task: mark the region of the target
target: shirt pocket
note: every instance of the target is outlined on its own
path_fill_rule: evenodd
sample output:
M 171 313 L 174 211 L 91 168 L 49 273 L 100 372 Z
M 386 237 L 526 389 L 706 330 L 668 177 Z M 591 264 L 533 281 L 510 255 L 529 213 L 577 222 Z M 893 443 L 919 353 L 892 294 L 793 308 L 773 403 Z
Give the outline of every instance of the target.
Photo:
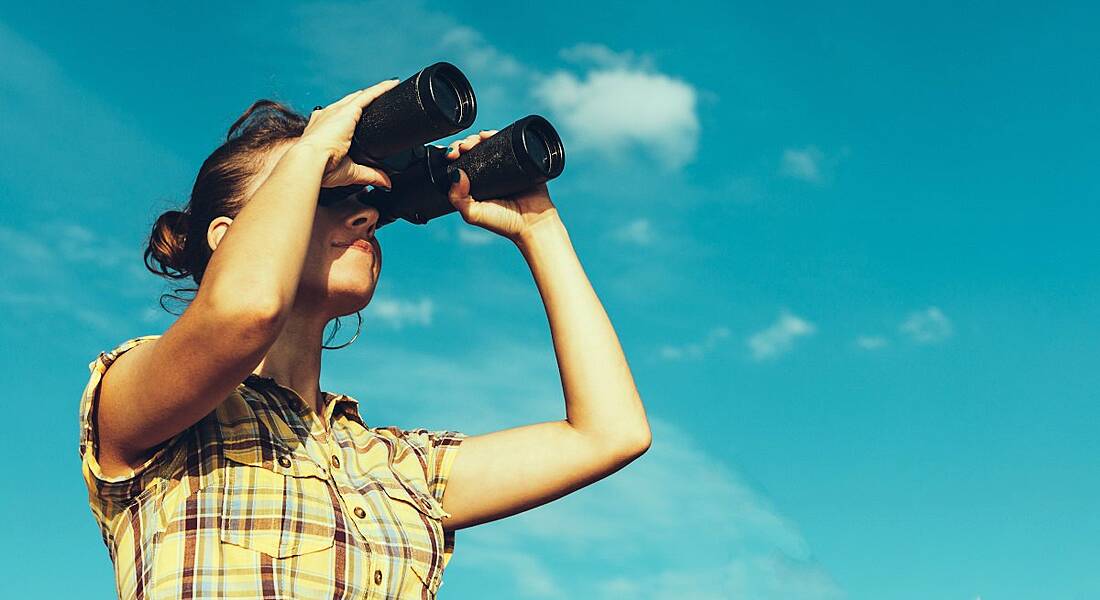
M 394 478 L 381 481 L 383 491 L 393 502 L 391 508 L 402 524 L 410 550 L 408 568 L 415 577 L 406 577 L 401 590 L 401 597 L 421 597 L 424 588 L 434 597 L 442 583 L 444 538 L 441 518 L 450 516 L 428 491 L 425 482 L 403 475 L 399 470 L 391 469 Z
M 266 446 L 272 451 L 257 451 L 259 445 L 246 445 L 242 447 L 224 449 L 225 463 L 224 495 L 221 514 L 219 535 L 222 542 L 250 549 L 277 558 L 285 558 L 324 550 L 333 547 L 336 524 L 336 512 L 328 484 L 322 477 L 319 467 L 310 458 L 275 445 Z

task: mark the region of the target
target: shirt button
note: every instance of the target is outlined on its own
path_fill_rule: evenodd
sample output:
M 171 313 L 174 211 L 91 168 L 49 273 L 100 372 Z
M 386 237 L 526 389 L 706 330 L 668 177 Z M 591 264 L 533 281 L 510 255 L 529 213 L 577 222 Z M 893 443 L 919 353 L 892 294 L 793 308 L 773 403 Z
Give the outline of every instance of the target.
M 374 574 L 374 580 L 376 584 L 381 584 L 382 578 L 382 574 L 380 570 L 376 570 Z
M 355 507 L 353 511 L 356 517 L 362 519 L 366 517 L 366 513 L 364 509 L 361 507 Z
M 334 454 L 331 458 L 331 462 L 333 467 L 335 468 L 339 468 L 340 466 L 340 462 L 339 458 L 335 455 Z
M 284 468 L 288 468 L 291 466 L 291 462 L 289 458 L 285 456 L 280 456 L 278 460 L 279 464 Z

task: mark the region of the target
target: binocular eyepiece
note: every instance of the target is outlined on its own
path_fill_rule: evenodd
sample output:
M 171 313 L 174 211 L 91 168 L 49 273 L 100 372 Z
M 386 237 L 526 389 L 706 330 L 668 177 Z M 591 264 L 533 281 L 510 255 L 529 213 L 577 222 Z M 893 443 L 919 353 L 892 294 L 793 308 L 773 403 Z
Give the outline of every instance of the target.
M 399 218 L 415 224 L 424 224 L 434 218 L 456 211 L 448 198 L 451 174 L 456 168 L 465 171 L 470 181 L 470 195 L 476 198 L 498 198 L 512 194 L 557 177 L 564 168 L 564 146 L 554 127 L 542 116 L 529 115 L 514 122 L 454 160 L 446 159 L 446 148 L 425 144 L 452 135 L 469 127 L 476 117 L 477 106 L 472 87 L 462 72 L 451 63 L 439 62 L 425 68 L 372 101 L 364 110 L 355 130 L 348 155 L 356 163 L 382 169 L 389 175 L 393 185 L 390 190 L 355 185 L 321 189 L 319 203 L 327 206 L 354 194 L 359 201 L 379 209 L 378 228 Z

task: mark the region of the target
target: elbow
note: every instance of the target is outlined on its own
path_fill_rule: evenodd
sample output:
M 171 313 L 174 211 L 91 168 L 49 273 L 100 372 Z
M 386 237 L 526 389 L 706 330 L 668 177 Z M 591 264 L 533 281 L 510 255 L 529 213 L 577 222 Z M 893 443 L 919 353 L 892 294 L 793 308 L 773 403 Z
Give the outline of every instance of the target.
M 214 314 L 219 321 L 230 324 L 234 330 L 244 329 L 253 332 L 276 331 L 284 316 L 283 306 L 276 302 L 265 302 L 259 299 L 269 297 L 265 295 L 241 294 L 238 289 L 231 296 L 212 294 L 206 299 L 209 314 Z
M 647 427 L 629 436 L 624 436 L 617 446 L 619 454 L 628 456 L 632 459 L 642 455 L 650 448 L 652 441 L 651 431 Z
M 285 321 L 285 315 L 280 311 L 259 306 L 240 303 L 235 305 L 215 304 L 206 299 L 201 300 L 197 297 L 186 310 L 191 312 L 191 318 L 200 320 L 205 328 L 218 331 L 223 336 L 229 339 L 233 339 L 242 355 L 251 355 L 257 353 L 257 362 L 262 358 L 270 346 L 277 338 Z
M 639 455 L 644 454 L 650 448 L 652 441 L 652 436 L 648 427 L 643 431 L 645 432 L 638 437 L 635 446 L 635 452 Z

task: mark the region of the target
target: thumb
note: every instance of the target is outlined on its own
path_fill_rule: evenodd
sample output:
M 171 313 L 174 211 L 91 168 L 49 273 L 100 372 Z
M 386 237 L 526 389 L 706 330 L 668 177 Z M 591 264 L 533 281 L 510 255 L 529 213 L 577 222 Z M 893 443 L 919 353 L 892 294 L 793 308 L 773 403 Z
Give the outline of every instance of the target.
M 387 174 L 382 170 L 357 164 L 349 160 L 349 171 L 354 184 L 367 185 L 378 187 L 392 188 L 392 182 Z
M 379 186 L 389 188 L 393 186 L 389 177 L 384 171 L 358 164 L 345 155 L 333 170 L 322 179 L 328 186 L 363 185 Z

